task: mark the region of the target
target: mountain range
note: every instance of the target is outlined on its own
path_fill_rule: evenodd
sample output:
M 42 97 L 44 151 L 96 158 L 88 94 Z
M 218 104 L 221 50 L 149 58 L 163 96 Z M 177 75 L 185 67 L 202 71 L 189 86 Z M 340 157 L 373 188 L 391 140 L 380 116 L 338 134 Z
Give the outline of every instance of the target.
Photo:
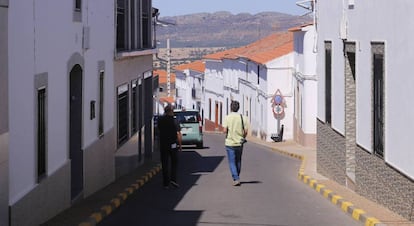
M 307 23 L 312 22 L 312 18 L 308 16 L 298 16 L 274 12 L 262 12 L 254 15 L 247 13 L 233 14 L 226 11 L 211 13 L 200 13 L 177 16 L 169 17 L 162 17 L 158 20 L 175 24 L 176 25 L 160 26 L 156 26 L 156 36 L 159 48 L 166 48 L 166 39 L 170 39 L 171 48 L 196 47 L 223 47 L 228 48 L 237 47 L 249 44 L 276 32 L 283 32 L 290 28 Z

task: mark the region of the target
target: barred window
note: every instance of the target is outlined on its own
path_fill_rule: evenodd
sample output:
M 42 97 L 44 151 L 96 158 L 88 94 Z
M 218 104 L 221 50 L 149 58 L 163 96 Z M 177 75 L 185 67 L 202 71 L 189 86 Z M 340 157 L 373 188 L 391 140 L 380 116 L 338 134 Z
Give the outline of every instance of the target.
M 116 43 L 117 51 L 119 52 L 139 50 L 152 48 L 152 0 L 117 0 L 117 4 L 116 17 L 117 22 L 116 33 L 117 31 Z
M 384 99 L 385 95 L 384 84 L 384 43 L 372 43 L 372 58 L 373 88 L 373 110 L 372 108 L 373 116 L 373 152 L 379 156 L 384 157 L 384 125 L 385 121 L 384 112 Z
M 332 94 L 332 88 L 331 90 L 332 84 L 331 86 L 332 78 L 332 44 L 330 41 L 326 41 L 325 44 L 325 121 L 327 124 L 331 124 L 331 114 L 332 108 L 331 110 L 332 104 L 331 96 Z
M 81 11 L 81 0 L 75 0 L 75 10 L 77 11 Z
M 44 87 L 39 89 L 38 88 L 37 95 L 37 178 L 39 182 L 43 177 L 47 176 L 46 175 L 46 120 L 46 88 Z
M 99 106 L 98 121 L 99 125 L 98 126 L 98 136 L 102 136 L 104 133 L 104 114 L 103 116 L 104 110 L 104 71 L 101 71 L 99 75 Z

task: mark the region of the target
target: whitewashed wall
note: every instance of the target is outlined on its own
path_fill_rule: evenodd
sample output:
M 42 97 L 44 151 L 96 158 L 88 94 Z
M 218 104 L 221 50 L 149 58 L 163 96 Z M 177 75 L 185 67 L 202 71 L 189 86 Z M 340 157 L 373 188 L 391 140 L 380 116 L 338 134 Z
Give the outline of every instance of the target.
M 300 111 L 302 112 L 296 112 L 296 116 L 303 132 L 307 134 L 316 134 L 316 124 L 317 102 L 317 87 L 316 64 L 317 39 L 314 26 L 310 24 L 309 26 L 303 27 L 301 31 L 294 32 L 294 40 L 295 48 L 294 57 L 296 78 L 295 85 L 300 86 L 300 92 L 299 94 L 301 99 L 300 103 L 295 103 L 297 106 L 301 104 Z M 304 82 L 300 82 L 301 78 Z
M 48 72 L 47 100 L 48 104 L 47 173 L 52 174 L 68 161 L 68 152 L 69 90 L 68 62 L 73 53 L 78 53 L 85 58 L 85 65 L 83 79 L 83 108 L 84 112 L 83 121 L 84 136 L 83 148 L 97 139 L 97 120 L 89 121 L 89 100 L 97 100 L 98 68 L 97 61 L 105 61 L 105 100 L 105 129 L 113 127 L 113 70 L 112 66 L 114 39 L 114 3 L 110 2 L 103 4 L 99 2 L 87 1 L 89 11 L 85 10 L 82 13 L 82 22 L 73 22 L 73 1 L 14 1 L 10 2 L 9 15 L 9 21 L 13 21 L 13 26 L 9 26 L 9 40 L 10 104 L 10 204 L 14 203 L 36 186 L 35 167 L 35 138 L 34 97 L 35 93 L 34 84 L 34 75 Z M 82 50 L 82 42 L 83 26 L 90 26 L 90 50 Z
M 343 46 L 339 36 L 340 32 L 340 28 L 342 11 L 342 1 L 330 1 L 328 5 L 318 3 L 318 7 L 317 11 L 318 17 L 330 18 L 330 21 L 320 20 L 318 22 L 318 50 L 319 56 L 325 56 L 324 47 L 324 41 L 332 41 L 332 59 L 338 59 L 343 58 Z M 344 101 L 333 101 L 336 100 L 344 100 L 345 96 L 344 84 L 344 80 L 342 77 L 333 75 L 344 73 L 344 60 L 338 60 L 333 63 L 332 68 L 332 90 L 336 90 L 332 94 L 332 118 L 332 128 L 341 133 L 344 134 L 345 130 L 344 121 L 345 123 L 345 105 Z M 320 120 L 325 121 L 325 78 L 320 77 L 318 84 L 318 113 L 317 115 Z M 324 75 L 325 66 L 324 57 L 318 57 L 317 64 L 317 75 Z
M 111 34 L 115 34 L 115 27 L 113 14 L 115 6 L 114 5 L 114 1 L 109 1 L 104 3 L 97 1 L 85 1 L 88 5 L 87 15 L 84 15 L 83 20 L 86 26 L 90 27 L 90 48 L 84 52 L 85 61 L 84 82 L 84 109 L 83 113 L 84 123 L 84 149 L 97 140 L 99 122 L 98 118 L 99 100 L 99 78 L 98 61 L 105 61 L 104 94 L 104 134 L 116 125 L 113 124 L 117 121 L 113 120 L 115 112 L 114 110 L 115 106 L 113 99 L 115 97 L 114 82 L 114 70 L 113 63 L 115 36 Z M 89 104 L 91 100 L 96 100 L 95 108 L 96 116 L 94 120 L 90 120 L 89 117 L 90 109 Z
M 275 93 L 279 89 L 281 93 L 284 97 L 286 105 L 284 109 L 285 114 L 284 118 L 280 120 L 280 124 L 284 126 L 284 139 L 293 139 L 293 120 L 294 108 L 293 85 L 293 74 L 294 70 L 293 65 L 293 53 L 289 53 L 270 62 L 266 64 L 267 68 L 267 90 L 266 88 L 268 94 L 267 105 L 265 110 L 267 115 L 267 122 L 266 122 L 268 134 L 268 141 L 272 133 L 277 133 L 277 120 L 274 116 L 271 105 L 271 98 Z
M 411 86 L 414 82 L 410 67 L 414 58 L 414 52 L 405 50 L 413 49 L 414 45 L 411 39 L 414 30 L 414 26 L 405 26 L 404 21 L 414 21 L 414 15 L 409 11 L 414 8 L 414 2 L 407 0 L 392 5 L 392 10 L 389 10 L 390 2 L 385 0 L 356 1 L 354 7 L 350 9 L 339 0 L 319 3 L 318 13 L 331 20 L 322 20 L 318 26 L 320 51 L 323 51 L 324 40 L 332 40 L 333 46 L 332 50 L 333 56 L 332 74 L 334 79 L 332 87 L 332 117 L 334 129 L 344 134 L 344 81 L 343 76 L 334 76 L 335 75 L 344 73 L 343 57 L 342 50 L 343 46 L 339 34 L 341 17 L 348 25 L 346 35 L 347 41 L 356 42 L 356 51 L 357 117 L 357 144 L 372 152 L 372 106 L 371 45 L 371 41 L 379 41 L 385 43 L 385 153 L 385 161 L 409 177 L 414 179 L 414 166 L 411 161 L 414 157 L 414 152 L 409 151 L 412 143 L 409 135 L 414 128 L 414 122 L 411 118 L 414 113 L 414 108 L 409 97 L 414 96 L 414 90 Z M 320 79 L 318 96 L 320 101 L 318 109 L 318 118 L 324 121 L 324 80 Z M 324 57 L 318 57 L 318 74 L 324 74 Z M 403 30 L 405 35 L 398 35 Z
M 223 85 L 224 85 L 223 80 L 223 67 L 221 61 L 217 61 L 205 60 L 205 84 L 204 107 L 204 118 L 209 120 L 209 99 L 211 99 L 211 116 L 210 120 L 214 122 L 215 120 L 215 101 L 222 102 L 225 104 Z
M 35 71 L 34 52 L 35 47 L 34 44 L 35 35 L 33 32 L 35 23 L 32 2 L 26 1 L 17 2 L 10 2 L 9 9 L 9 21 L 14 21 L 13 26 L 9 26 L 9 81 L 10 95 L 9 99 L 10 121 L 10 153 L 9 157 L 10 163 L 10 169 L 9 173 L 10 177 L 9 186 L 10 198 L 9 205 L 13 203 L 32 189 L 35 184 L 34 169 L 35 171 L 34 132 L 34 85 L 33 83 Z M 65 140 L 62 144 L 63 148 L 67 144 Z M 12 104 L 14 103 L 26 103 L 24 104 Z
M 176 78 L 175 83 L 176 81 L 176 86 L 179 95 L 176 98 L 177 105 L 178 104 L 182 103 L 182 106 L 186 107 L 188 98 L 188 88 L 186 84 L 186 77 L 187 77 L 183 71 L 177 71 L 175 72 Z

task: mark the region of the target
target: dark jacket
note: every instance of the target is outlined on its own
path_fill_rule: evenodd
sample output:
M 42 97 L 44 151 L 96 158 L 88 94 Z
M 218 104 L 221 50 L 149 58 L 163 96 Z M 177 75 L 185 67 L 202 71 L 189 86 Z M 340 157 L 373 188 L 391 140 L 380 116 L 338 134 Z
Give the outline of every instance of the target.
M 176 143 L 177 143 L 177 134 L 181 129 L 178 122 L 173 116 L 165 115 L 161 116 L 158 120 L 158 124 L 160 140 L 160 144 L 162 148 L 165 147 L 171 147 L 171 144 Z

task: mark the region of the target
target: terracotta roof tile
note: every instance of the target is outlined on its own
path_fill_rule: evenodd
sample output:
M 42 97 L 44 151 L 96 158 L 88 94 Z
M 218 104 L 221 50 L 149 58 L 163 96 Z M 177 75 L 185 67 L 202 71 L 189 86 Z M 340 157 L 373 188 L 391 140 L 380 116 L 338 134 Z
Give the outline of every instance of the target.
M 153 73 L 154 76 L 158 75 L 159 77 L 159 84 L 163 84 L 167 83 L 167 71 L 163 70 L 154 70 Z M 175 83 L 175 75 L 176 74 L 172 73 L 170 75 L 170 81 L 171 83 Z
M 301 31 L 302 29 L 302 28 L 313 25 L 313 23 L 306 23 L 308 24 L 304 24 L 296 27 L 289 28 L 288 31 L 293 32 L 297 31 Z
M 171 104 L 175 102 L 174 97 L 172 96 L 168 97 L 160 97 L 159 100 L 160 103 L 169 103 Z
M 176 70 L 183 71 L 187 69 L 194 70 L 192 71 L 204 72 L 205 70 L 205 63 L 202 61 L 195 61 L 190 63 L 184 64 L 179 65 L 173 68 Z
M 225 59 L 231 59 L 246 58 L 256 62 L 260 64 L 264 64 L 276 58 L 287 54 L 293 51 L 293 34 L 289 32 L 283 33 L 275 33 L 255 42 L 245 46 L 231 49 L 216 53 L 204 56 L 204 59 L 220 60 Z

